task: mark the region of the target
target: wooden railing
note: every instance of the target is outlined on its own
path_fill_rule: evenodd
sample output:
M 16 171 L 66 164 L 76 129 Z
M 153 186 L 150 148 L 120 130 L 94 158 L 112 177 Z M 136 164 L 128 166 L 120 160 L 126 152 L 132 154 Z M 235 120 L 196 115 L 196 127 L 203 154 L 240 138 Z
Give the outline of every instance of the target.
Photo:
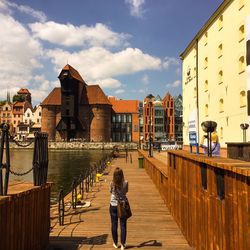
M 20 183 L 10 187 L 10 193 L 6 196 L 0 196 L 0 250 L 42 250 L 47 249 L 49 243 L 50 221 L 50 192 L 51 184 L 46 184 L 42 186 L 34 186 L 30 183 Z
M 250 163 L 236 160 L 215 157 L 211 158 L 203 155 L 197 155 L 182 151 L 169 151 L 167 161 L 165 165 L 156 159 L 147 157 L 147 153 L 140 151 L 138 153 L 144 156 L 144 166 L 147 172 L 157 187 L 171 213 L 181 229 L 189 244 L 197 249 L 236 250 L 245 250 L 250 249 Z

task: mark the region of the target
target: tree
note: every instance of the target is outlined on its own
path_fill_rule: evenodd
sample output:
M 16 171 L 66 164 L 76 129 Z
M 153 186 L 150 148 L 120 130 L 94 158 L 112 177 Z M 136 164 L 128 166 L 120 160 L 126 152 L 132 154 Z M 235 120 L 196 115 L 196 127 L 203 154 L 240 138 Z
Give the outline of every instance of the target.
M 19 101 L 17 102 L 23 102 L 24 101 L 24 97 L 21 95 L 16 94 L 16 95 L 13 96 L 13 102 Z
M 0 100 L 0 106 L 4 105 L 6 102 L 6 100 Z

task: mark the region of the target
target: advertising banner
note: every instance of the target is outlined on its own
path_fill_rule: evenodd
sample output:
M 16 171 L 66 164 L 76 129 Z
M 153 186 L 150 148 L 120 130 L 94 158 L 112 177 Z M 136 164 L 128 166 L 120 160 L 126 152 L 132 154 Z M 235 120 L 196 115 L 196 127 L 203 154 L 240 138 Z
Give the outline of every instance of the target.
M 195 109 L 190 113 L 189 118 L 188 126 L 189 130 L 189 142 L 190 146 L 196 146 L 199 140 L 198 135 L 198 128 L 197 113 L 197 109 Z

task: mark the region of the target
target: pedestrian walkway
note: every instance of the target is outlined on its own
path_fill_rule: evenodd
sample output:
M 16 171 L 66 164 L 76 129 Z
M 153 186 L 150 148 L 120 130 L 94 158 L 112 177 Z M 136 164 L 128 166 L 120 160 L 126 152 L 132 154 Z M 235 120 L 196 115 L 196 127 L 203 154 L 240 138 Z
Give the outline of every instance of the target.
M 111 226 L 109 214 L 109 203 L 110 197 L 109 188 L 109 184 L 112 179 L 112 174 L 115 167 L 120 167 L 124 170 L 125 177 L 129 182 L 129 191 L 128 196 L 133 214 L 133 216 L 128 220 L 127 249 L 140 248 L 145 249 L 184 250 L 191 249 L 168 210 L 156 188 L 144 169 L 138 169 L 138 152 L 132 152 L 132 164 L 129 157 L 127 164 L 125 158 L 118 158 L 113 160 L 109 174 L 103 176 L 102 182 L 96 184 L 91 192 L 87 195 L 86 200 L 91 201 L 91 207 L 78 209 L 70 211 L 65 218 L 65 225 L 61 226 L 56 222 L 57 218 L 52 219 L 51 225 L 53 226 L 50 236 L 50 250 L 57 250 L 98 249 L 113 249 L 112 245 Z M 52 216 L 56 214 L 52 213 Z

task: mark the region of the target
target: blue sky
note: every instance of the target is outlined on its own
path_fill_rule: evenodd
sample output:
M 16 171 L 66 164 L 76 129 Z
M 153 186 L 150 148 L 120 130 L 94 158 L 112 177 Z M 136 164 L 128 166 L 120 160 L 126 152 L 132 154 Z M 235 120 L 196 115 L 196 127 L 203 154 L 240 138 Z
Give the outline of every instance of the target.
M 216 9 L 222 2 L 222 0 L 205 1 L 197 0 L 76 0 L 69 1 L 63 0 L 18 0 L 12 1 L 0 0 L 0 53 L 1 57 L 0 64 L 1 68 L 0 75 L 0 98 L 4 98 L 8 89 L 12 95 L 20 88 L 24 87 L 29 88 L 32 94 L 35 105 L 44 99 L 53 88 L 59 86 L 58 75 L 62 67 L 68 63 L 77 69 L 88 84 L 100 84 L 106 94 L 115 96 L 122 99 L 142 99 L 150 93 L 163 96 L 168 92 L 175 96 L 181 93 L 181 63 L 179 56 L 197 32 Z

